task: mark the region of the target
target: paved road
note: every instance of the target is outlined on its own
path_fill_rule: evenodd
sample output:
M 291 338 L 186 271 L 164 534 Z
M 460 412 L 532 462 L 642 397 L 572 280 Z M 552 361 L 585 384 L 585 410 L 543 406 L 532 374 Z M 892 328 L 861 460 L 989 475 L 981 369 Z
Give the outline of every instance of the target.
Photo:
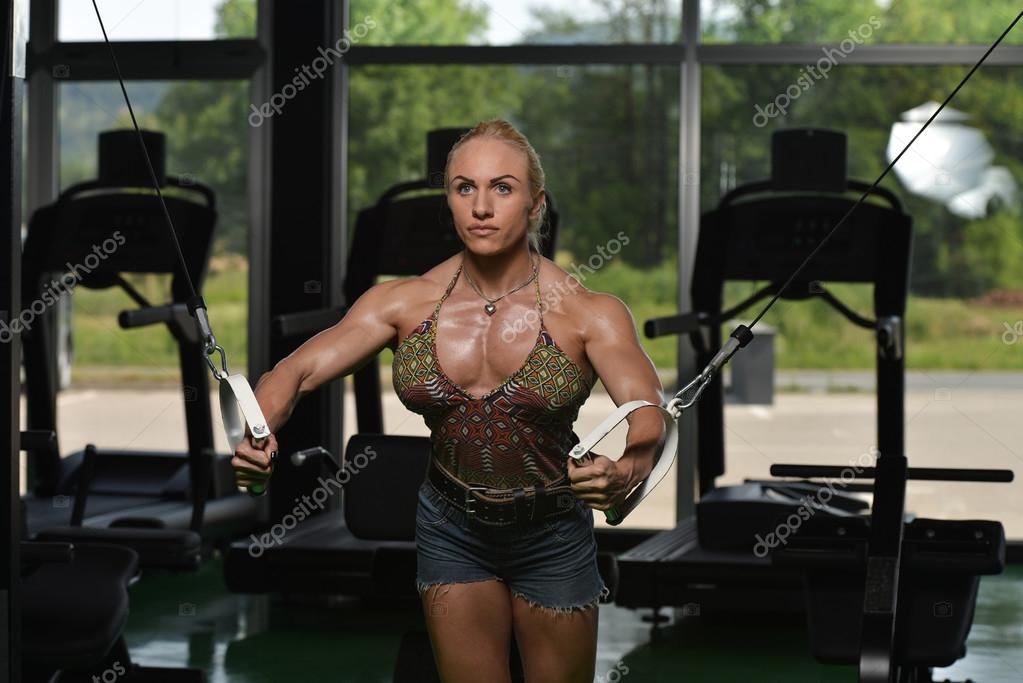
M 930 377 L 916 376 L 907 392 L 907 448 L 911 463 L 918 466 L 1014 468 L 1023 478 L 1023 375 L 940 374 Z M 735 483 L 746 477 L 767 477 L 771 463 L 853 464 L 876 443 L 873 393 L 819 393 L 779 393 L 773 406 L 726 406 L 728 471 L 721 483 Z M 110 448 L 184 449 L 184 413 L 179 393 L 171 389 L 132 390 L 72 389 L 61 394 L 59 415 L 62 451 L 67 452 L 91 442 Z M 1010 538 L 1023 538 L 1023 482 L 1010 484 L 960 484 L 937 482 L 911 482 L 906 507 L 925 516 L 1003 520 Z M 675 480 L 671 474 L 623 526 L 668 527 L 674 524 Z M 407 412 L 391 392 L 385 395 L 385 429 L 395 434 L 427 435 L 421 416 Z M 598 386 L 580 413 L 574 430 L 583 436 L 615 407 Z M 620 453 L 625 441 L 624 426 L 611 435 L 608 453 Z M 347 435 L 354 429 L 353 405 L 348 391 L 345 425 Z M 222 432 L 216 431 L 220 449 L 228 450 Z

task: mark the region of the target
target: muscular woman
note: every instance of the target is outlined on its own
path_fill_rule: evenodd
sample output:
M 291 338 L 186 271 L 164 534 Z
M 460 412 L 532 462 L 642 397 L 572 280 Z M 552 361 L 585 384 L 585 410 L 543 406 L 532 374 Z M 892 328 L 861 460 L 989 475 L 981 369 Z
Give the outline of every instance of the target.
M 378 283 L 354 302 L 342 321 L 312 338 L 259 379 L 255 394 L 273 433 L 280 429 L 301 397 L 333 379 L 352 373 L 386 347 L 394 350 L 393 385 L 401 401 L 429 425 L 433 450 L 428 476 L 420 489 L 416 525 L 417 583 L 440 676 L 445 682 L 510 681 L 508 658 L 513 630 L 529 683 L 590 683 L 595 673 L 598 600 L 607 593 L 597 570 L 592 509 L 603 511 L 619 503 L 650 472 L 665 429 L 657 411 L 640 410 L 630 415 L 626 449 L 618 461 L 591 452 L 591 462 L 581 465 L 566 456 L 578 439 L 571 427 L 598 377 L 616 405 L 640 398 L 659 405 L 661 387 L 652 362 L 641 347 L 630 310 L 615 296 L 588 290 L 555 263 L 539 255 L 539 231 L 545 211 L 544 174 L 537 154 L 524 136 L 505 120 L 480 122 L 451 149 L 445 171 L 446 195 L 464 250 L 418 277 Z M 278 446 L 273 437 L 257 449 L 248 437 L 236 447 L 232 464 L 241 487 L 267 481 Z

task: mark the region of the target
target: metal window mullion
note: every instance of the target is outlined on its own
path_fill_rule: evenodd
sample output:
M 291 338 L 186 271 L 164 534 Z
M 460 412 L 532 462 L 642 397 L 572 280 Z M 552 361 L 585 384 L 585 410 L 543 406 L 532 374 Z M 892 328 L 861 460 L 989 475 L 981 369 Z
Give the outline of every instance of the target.
M 248 377 L 256 379 L 269 370 L 269 342 L 268 333 L 270 329 L 269 310 L 269 243 L 271 226 L 270 171 L 272 167 L 272 137 L 273 118 L 267 118 L 258 126 L 249 125 L 248 199 L 249 207 L 248 255 L 249 262 L 248 281 Z M 266 57 L 264 62 L 252 75 L 250 81 L 250 104 L 258 109 L 263 102 L 267 101 L 272 91 L 272 79 L 270 30 L 266 23 L 272 15 L 271 8 L 272 0 L 258 0 L 257 17 L 257 36 Z
M 923 44 L 859 45 L 847 53 L 841 51 L 838 43 L 816 45 L 780 45 L 702 44 L 697 47 L 697 59 L 702 64 L 746 65 L 777 64 L 805 65 L 812 64 L 837 50 L 842 54 L 834 60 L 840 64 L 891 65 L 973 65 L 989 47 L 988 45 L 929 45 Z M 990 65 L 1023 65 L 1023 46 L 1001 46 L 991 54 L 986 63 Z
M 678 311 L 689 311 L 691 304 L 691 283 L 699 223 L 699 215 L 700 73 L 697 51 L 700 28 L 699 0 L 684 0 L 682 15 L 683 43 L 686 49 L 680 67 L 678 207 L 677 282 Z M 689 411 L 680 416 L 676 480 L 676 525 L 694 515 L 698 456 L 695 411 Z M 685 336 L 678 336 L 677 342 L 678 387 L 697 373 L 695 353 Z
M 265 60 L 265 42 L 256 39 L 225 39 L 206 41 L 117 41 L 115 45 L 123 76 L 127 80 L 182 80 L 241 79 L 250 78 L 254 72 Z M 109 50 L 103 42 L 57 42 L 49 46 L 31 45 L 28 67 L 31 76 L 40 71 L 52 71 L 54 66 L 66 67 L 67 80 L 84 81 L 113 79 Z
M 22 214 L 27 217 L 38 208 L 56 199 L 58 188 L 59 153 L 57 115 L 59 108 L 59 92 L 50 70 L 41 70 L 27 84 L 29 115 L 26 122 L 26 204 Z M 30 43 L 45 50 L 50 47 L 56 39 L 57 15 L 55 4 L 46 0 L 34 0 L 31 5 Z
M 328 223 L 330 232 L 328 238 L 326 275 L 327 305 L 333 308 L 341 305 L 343 297 L 343 284 L 346 273 L 347 251 L 347 204 L 348 96 L 349 74 L 344 54 L 330 74 L 332 90 L 330 116 L 331 134 L 330 186 L 334 189 L 329 201 L 329 212 Z M 326 427 L 328 449 L 333 453 L 341 453 L 345 444 L 344 425 L 344 403 L 346 384 L 340 381 L 336 390 L 328 392 L 328 413 L 336 417 Z M 349 25 L 350 3 L 346 0 L 336 0 L 338 39 Z
M 433 65 L 519 64 L 660 64 L 678 65 L 689 59 L 688 54 L 695 51 L 695 61 L 701 64 L 783 64 L 804 65 L 825 57 L 825 50 L 840 50 L 840 44 L 796 45 L 699 44 L 687 31 L 682 44 L 564 45 L 458 46 L 353 46 L 346 56 L 348 64 Z M 839 59 L 841 64 L 896 65 L 916 65 L 973 64 L 986 49 L 987 45 L 932 45 L 895 44 L 891 45 L 859 45 Z M 1002 46 L 989 57 L 988 63 L 994 65 L 1023 65 L 1023 46 Z M 693 50 L 685 48 L 691 42 Z

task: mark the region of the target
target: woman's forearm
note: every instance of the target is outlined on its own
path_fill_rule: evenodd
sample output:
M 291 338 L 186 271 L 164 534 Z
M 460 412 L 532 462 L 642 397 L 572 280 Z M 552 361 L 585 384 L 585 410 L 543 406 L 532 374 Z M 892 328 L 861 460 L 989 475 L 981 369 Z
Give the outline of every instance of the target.
M 629 473 L 630 488 L 637 485 L 648 477 L 654 466 L 657 454 L 662 446 L 665 432 L 664 421 L 658 412 L 651 410 L 639 410 L 634 414 L 629 423 L 625 450 L 618 463 Z
M 254 391 L 258 403 L 267 421 L 270 432 L 275 433 L 287 422 L 298 402 L 304 394 L 302 390 L 303 374 L 284 358 L 276 364 L 274 368 L 260 377 Z

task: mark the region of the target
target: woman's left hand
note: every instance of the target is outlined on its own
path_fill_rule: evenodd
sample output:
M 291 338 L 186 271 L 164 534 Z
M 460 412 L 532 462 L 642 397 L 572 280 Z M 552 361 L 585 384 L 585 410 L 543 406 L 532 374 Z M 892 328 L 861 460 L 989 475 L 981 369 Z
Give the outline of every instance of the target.
M 588 455 L 589 461 L 583 460 L 581 465 L 572 457 L 568 458 L 568 474 L 574 495 L 595 510 L 606 511 L 623 502 L 632 489 L 631 472 L 625 465 L 591 451 Z

